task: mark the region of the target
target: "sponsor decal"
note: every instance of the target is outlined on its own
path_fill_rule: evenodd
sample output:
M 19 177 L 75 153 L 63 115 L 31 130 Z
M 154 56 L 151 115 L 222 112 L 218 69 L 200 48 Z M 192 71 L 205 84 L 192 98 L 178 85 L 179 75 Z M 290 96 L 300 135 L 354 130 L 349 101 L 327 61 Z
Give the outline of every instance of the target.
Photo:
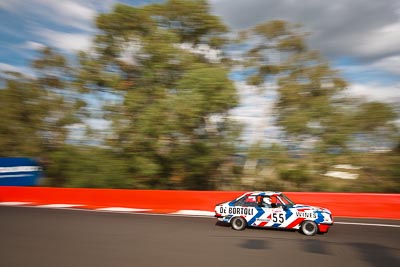
M 256 221 L 263 222 L 268 222 L 272 220 L 269 218 L 257 218 Z
M 298 211 L 297 210 L 296 215 L 298 218 L 313 219 L 317 219 L 318 217 L 318 215 L 312 212 L 302 212 Z
M 253 208 L 237 207 L 220 207 L 219 210 L 221 214 L 226 214 L 226 213 L 230 214 L 239 215 L 254 215 L 254 210 Z

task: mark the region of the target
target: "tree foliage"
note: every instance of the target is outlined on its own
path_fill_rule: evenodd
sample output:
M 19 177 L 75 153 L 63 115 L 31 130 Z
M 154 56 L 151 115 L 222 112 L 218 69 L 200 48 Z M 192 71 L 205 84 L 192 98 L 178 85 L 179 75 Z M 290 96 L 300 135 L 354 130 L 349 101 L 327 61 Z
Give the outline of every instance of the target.
M 378 163 L 376 154 L 367 153 L 359 158 L 354 150 L 359 141 L 369 142 L 372 148 L 383 140 L 398 141 L 398 130 L 394 121 L 399 117 L 390 105 L 350 98 L 344 94 L 347 84 L 320 54 L 307 46 L 307 35 L 299 25 L 280 20 L 265 22 L 240 34 L 244 52 L 242 61 L 228 60 L 223 48 L 229 43 L 229 30 L 217 16 L 211 14 L 208 2 L 204 0 L 169 0 L 165 2 L 137 7 L 117 4 L 110 12 L 98 15 L 95 20 L 97 30 L 92 49 L 67 58 L 51 48 L 43 48 L 32 63 L 35 77 L 28 77 L 20 73 L 3 73 L 0 92 L 0 156 L 24 156 L 40 158 L 46 170 L 45 185 L 72 187 L 154 188 L 173 189 L 243 189 L 246 185 L 249 189 L 294 190 L 369 190 L 383 181 L 380 191 L 398 191 L 398 149 L 378 156 L 386 159 L 385 163 Z M 275 114 L 277 123 L 284 133 L 284 139 L 296 144 L 294 150 L 286 143 L 267 145 L 260 141 L 244 149 L 238 149 L 241 126 L 230 118 L 230 111 L 239 105 L 240 100 L 233 82 L 229 77 L 233 67 L 240 65 L 251 73 L 246 79 L 249 84 L 263 88 L 265 84 L 274 84 L 266 89 L 277 91 Z M 336 184 L 319 178 L 331 165 L 343 161 L 374 168 L 363 171 L 364 180 L 370 187 L 350 183 Z M 111 124 L 105 129 L 97 131 L 89 121 L 94 118 L 104 120 Z M 306 150 L 298 149 L 302 142 L 310 140 L 314 141 L 312 149 Z M 238 155 L 243 155 L 249 162 L 239 165 Z
M 346 81 L 340 77 L 340 73 L 332 69 L 327 61 L 316 51 L 310 50 L 306 43 L 307 35 L 299 25 L 280 20 L 275 20 L 260 24 L 251 29 L 241 32 L 239 41 L 248 49 L 243 53 L 242 67 L 248 70 L 247 83 L 262 90 L 276 90 L 278 98 L 275 104 L 274 114 L 265 114 L 269 116 L 275 116 L 277 124 L 283 131 L 286 140 L 290 140 L 283 147 L 287 154 L 284 161 L 278 162 L 273 154 L 277 147 L 260 144 L 267 152 L 258 157 L 269 161 L 269 170 L 274 170 L 279 182 L 271 179 L 275 174 L 270 171 L 267 177 L 257 172 L 256 183 L 261 184 L 263 179 L 271 186 L 288 190 L 342 190 L 346 188 L 362 191 L 369 191 L 373 189 L 358 185 L 365 183 L 365 177 L 376 174 L 376 181 L 384 181 L 385 174 L 380 170 L 384 164 L 379 163 L 370 168 L 364 161 L 359 164 L 364 171 L 360 171 L 361 181 L 335 186 L 334 181 L 327 179 L 323 176 L 335 163 L 358 164 L 357 158 L 375 158 L 370 153 L 381 146 L 388 147 L 399 133 L 395 123 L 396 114 L 393 105 L 379 102 L 367 102 L 360 99 L 352 98 L 344 93 L 348 86 Z M 396 157 L 392 155 L 382 154 L 390 163 Z M 375 185 L 375 189 L 389 186 L 393 183 L 386 181 L 381 186 Z M 307 149 L 300 148 L 307 142 L 314 144 Z M 250 147 L 248 151 L 249 159 L 253 160 L 251 156 L 255 149 Z M 396 172 L 392 164 L 387 168 Z
M 244 44 L 249 40 L 254 40 L 244 56 L 248 67 L 254 70 L 254 74 L 248 77 L 248 83 L 257 86 L 264 86 L 265 82 L 276 85 L 268 90 L 276 89 L 279 96 L 275 107 L 278 125 L 282 127 L 289 139 L 300 141 L 311 138 L 318 138 L 320 151 L 325 153 L 333 148 L 348 149 L 348 144 L 355 133 L 371 132 L 380 127 L 388 127 L 394 130 L 391 124 L 396 116 L 393 109 L 390 105 L 378 102 L 367 103 L 341 95 L 347 88 L 347 82 L 340 77 L 340 73 L 332 69 L 327 61 L 316 51 L 310 50 L 306 44 L 305 38 L 308 34 L 303 32 L 299 25 L 280 20 L 276 20 L 260 24 L 242 34 Z
M 0 155 L 7 156 L 26 155 L 38 157 L 48 152 L 62 148 L 67 140 L 68 134 L 68 127 L 73 124 L 80 122 L 83 115 L 82 110 L 86 105 L 76 94 L 74 87 L 71 83 L 73 75 L 71 70 L 67 63 L 66 59 L 49 48 L 44 48 L 40 53 L 38 58 L 31 63 L 35 71 L 36 77 L 34 78 L 15 73 L 7 76 L 4 80 L 5 87 L 0 90 L 1 122 L 1 135 L 0 139 L 1 145 Z

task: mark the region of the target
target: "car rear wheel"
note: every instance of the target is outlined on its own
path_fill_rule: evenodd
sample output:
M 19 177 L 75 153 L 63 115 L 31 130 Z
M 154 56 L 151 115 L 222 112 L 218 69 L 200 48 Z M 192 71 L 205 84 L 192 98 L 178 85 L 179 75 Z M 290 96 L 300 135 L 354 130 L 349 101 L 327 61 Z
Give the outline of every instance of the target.
M 318 227 L 316 223 L 312 221 L 304 221 L 302 225 L 301 224 L 301 229 L 302 233 L 308 236 L 312 236 L 316 234 L 318 231 Z
M 241 217 L 234 217 L 231 221 L 231 223 L 232 229 L 240 231 L 245 229 L 247 225 L 247 223 L 245 219 Z

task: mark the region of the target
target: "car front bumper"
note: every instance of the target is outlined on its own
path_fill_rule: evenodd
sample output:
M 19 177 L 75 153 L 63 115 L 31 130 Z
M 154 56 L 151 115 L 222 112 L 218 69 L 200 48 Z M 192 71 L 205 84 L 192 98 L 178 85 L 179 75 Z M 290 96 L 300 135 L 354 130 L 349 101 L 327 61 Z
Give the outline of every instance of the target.
M 318 228 L 320 233 L 324 233 L 328 232 L 329 228 L 334 224 L 332 223 L 328 223 L 330 224 L 318 224 Z

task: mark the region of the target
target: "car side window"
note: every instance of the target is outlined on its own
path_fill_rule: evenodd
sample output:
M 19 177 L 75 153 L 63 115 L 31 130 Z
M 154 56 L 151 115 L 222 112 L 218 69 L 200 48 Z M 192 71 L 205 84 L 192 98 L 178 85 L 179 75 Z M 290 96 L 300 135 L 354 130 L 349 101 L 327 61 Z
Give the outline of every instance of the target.
M 243 206 L 253 207 L 257 207 L 258 206 L 256 198 L 256 196 L 249 196 L 245 198 L 243 204 Z
M 243 197 L 241 198 L 234 203 L 235 206 L 242 206 L 245 200 L 245 197 Z
M 274 196 L 271 197 L 271 202 L 272 208 L 277 208 L 284 207 L 285 205 L 285 204 L 281 202 L 281 201 L 278 197 Z
M 257 203 L 256 198 L 255 196 L 247 196 L 238 200 L 235 204 L 235 206 L 242 206 L 253 207 L 257 207 Z

